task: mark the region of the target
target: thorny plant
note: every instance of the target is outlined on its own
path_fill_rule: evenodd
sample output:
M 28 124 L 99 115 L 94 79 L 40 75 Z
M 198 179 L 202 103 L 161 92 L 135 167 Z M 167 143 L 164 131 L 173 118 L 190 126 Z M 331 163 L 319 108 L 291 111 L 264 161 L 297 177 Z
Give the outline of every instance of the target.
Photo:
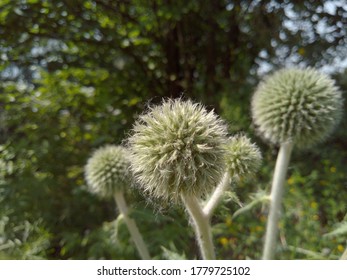
M 244 135 L 227 136 L 227 125 L 212 111 L 208 111 L 200 104 L 180 99 L 172 100 L 163 100 L 161 105 L 150 107 L 147 112 L 139 116 L 126 143 L 127 149 L 115 146 L 108 146 L 94 153 L 86 167 L 86 179 L 92 191 L 104 196 L 114 196 L 120 211 L 127 218 L 127 208 L 122 193 L 129 184 L 131 175 L 136 184 L 148 197 L 184 206 L 190 218 L 200 250 L 202 259 L 216 259 L 211 230 L 211 218 L 216 208 L 222 200 L 232 181 L 236 182 L 241 178 L 254 174 L 260 166 L 262 158 L 259 149 Z M 322 141 L 329 136 L 337 125 L 342 115 L 342 99 L 340 91 L 335 87 L 333 80 L 313 69 L 286 69 L 278 71 L 259 84 L 252 99 L 251 105 L 253 121 L 259 133 L 263 138 L 280 147 L 274 173 L 270 197 L 270 207 L 264 244 L 263 259 L 273 259 L 275 254 L 280 209 L 284 190 L 284 183 L 291 153 L 294 146 L 299 149 L 309 148 Z M 127 224 L 141 256 L 145 259 L 149 258 L 149 254 L 134 221 L 129 218 Z

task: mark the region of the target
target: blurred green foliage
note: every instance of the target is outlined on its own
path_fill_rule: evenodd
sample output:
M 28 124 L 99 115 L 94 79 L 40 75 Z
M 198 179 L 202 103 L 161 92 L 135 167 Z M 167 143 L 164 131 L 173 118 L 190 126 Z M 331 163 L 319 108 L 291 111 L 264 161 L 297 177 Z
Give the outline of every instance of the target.
M 276 155 L 276 147 L 266 145 L 255 135 L 250 116 L 250 98 L 261 73 L 287 65 L 314 66 L 319 67 L 339 58 L 346 50 L 346 1 L 327 7 L 326 1 L 208 1 L 138 1 L 78 0 L 74 1 L 52 0 L 0 0 L 0 259 L 137 259 L 138 255 L 122 220 L 117 217 L 114 202 L 98 199 L 86 190 L 82 167 L 93 150 L 106 143 L 121 144 L 136 117 L 148 103 L 157 103 L 164 97 L 188 97 L 212 107 L 227 120 L 231 133 L 243 131 L 251 136 L 262 149 L 264 160 L 263 167 L 256 177 L 233 188 L 243 205 L 253 202 L 256 194 L 268 191 Z M 346 248 L 346 234 L 325 235 L 347 220 L 347 122 L 344 116 L 342 123 L 329 141 L 303 153 L 294 153 L 288 176 L 280 234 L 281 242 L 279 257 L 284 258 L 338 258 Z M 150 203 L 136 191 L 129 199 L 135 210 L 133 214 L 154 258 L 198 258 L 198 250 L 184 211 L 155 201 Z M 260 259 L 267 212 L 266 202 L 260 203 L 232 219 L 232 214 L 241 207 L 233 198 L 221 205 L 212 221 L 218 258 L 225 259 Z M 336 68 L 334 77 L 346 96 L 347 84 L 347 72 Z

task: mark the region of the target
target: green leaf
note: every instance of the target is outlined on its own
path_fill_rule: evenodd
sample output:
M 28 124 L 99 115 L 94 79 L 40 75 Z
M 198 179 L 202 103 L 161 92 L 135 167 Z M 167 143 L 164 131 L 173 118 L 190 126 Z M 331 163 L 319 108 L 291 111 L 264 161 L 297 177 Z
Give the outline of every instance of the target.
M 236 203 L 241 207 L 243 207 L 243 204 L 237 195 L 236 192 L 232 191 L 227 191 L 225 194 L 225 200 L 226 202 L 231 201 L 235 202 Z
M 122 223 L 124 222 L 124 218 L 122 214 L 119 214 L 115 221 L 111 223 L 113 224 L 112 226 L 113 228 L 111 237 L 113 242 L 117 242 L 118 238 L 119 228 L 121 224 Z
M 241 214 L 242 214 L 252 209 L 258 205 L 259 204 L 267 203 L 271 200 L 270 199 L 269 195 L 265 194 L 264 190 L 259 192 L 253 195 L 253 200 L 248 204 L 238 210 L 233 214 L 232 218 L 235 218 Z
M 139 29 L 135 29 L 131 31 L 130 31 L 128 35 L 130 39 L 131 38 L 135 38 L 139 36 L 140 34 L 140 30 Z
M 287 246 L 286 249 L 290 251 L 302 254 L 308 256 L 308 257 L 313 259 L 322 260 L 327 259 L 325 258 L 327 257 L 322 254 L 309 250 L 292 246 Z
M 162 246 L 161 247 L 163 251 L 163 257 L 168 260 L 185 260 L 187 259 L 184 253 L 182 254 L 180 254 L 175 251 L 170 250 Z
M 343 235 L 347 235 L 347 221 L 341 223 L 336 226 L 335 230 L 324 235 L 324 237 L 328 238 L 332 238 Z

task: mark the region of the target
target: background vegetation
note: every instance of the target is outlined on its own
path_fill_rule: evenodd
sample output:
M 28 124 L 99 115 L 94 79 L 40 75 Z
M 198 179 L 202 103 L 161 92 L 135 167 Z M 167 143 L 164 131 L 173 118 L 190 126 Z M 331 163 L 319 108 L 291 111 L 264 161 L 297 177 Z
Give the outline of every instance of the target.
M 268 146 L 255 134 L 250 117 L 250 98 L 259 79 L 266 73 L 285 66 L 313 66 L 331 72 L 346 97 L 347 83 L 347 71 L 343 68 L 347 42 L 347 4 L 346 0 L 328 1 L 221 0 L 217 1 L 126 0 L 122 1 L 94 0 L 0 0 L 0 258 L 31 259 L 133 259 L 138 257 L 125 226 L 117 217 L 114 202 L 99 199 L 87 191 L 83 175 L 83 168 L 91 151 L 107 143 L 119 144 L 126 136 L 136 116 L 150 103 L 158 103 L 164 97 L 187 97 L 203 103 L 210 109 L 214 109 L 230 124 L 230 133 L 244 132 L 260 145 L 264 158 L 263 167 L 255 178 L 235 186 L 234 190 L 243 204 L 247 204 L 269 190 L 277 147 Z M 288 176 L 284 209 L 285 215 L 281 223 L 281 259 L 316 258 L 331 259 L 338 258 L 346 248 L 346 236 L 321 237 L 347 219 L 347 122 L 345 116 L 341 125 L 328 142 L 306 152 L 294 153 Z M 130 198 L 135 208 L 134 215 L 155 258 L 196 258 L 198 254 L 193 235 L 182 209 L 147 205 L 141 194 L 136 193 Z M 232 214 L 241 207 L 232 197 L 221 206 L 212 222 L 218 258 L 225 259 L 260 258 L 267 208 L 261 204 L 233 219 Z

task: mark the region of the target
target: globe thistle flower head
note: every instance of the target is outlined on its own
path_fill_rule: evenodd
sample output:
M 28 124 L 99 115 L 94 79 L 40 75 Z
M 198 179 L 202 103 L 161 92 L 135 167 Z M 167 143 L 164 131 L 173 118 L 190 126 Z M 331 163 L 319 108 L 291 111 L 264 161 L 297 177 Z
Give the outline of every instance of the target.
M 237 135 L 230 138 L 226 146 L 226 154 L 225 152 L 226 160 L 226 164 L 231 176 L 236 176 L 245 177 L 251 175 L 256 172 L 259 168 L 261 164 L 262 158 L 259 148 L 255 144 L 251 142 L 249 138 L 243 135 Z
M 128 140 L 129 149 L 131 154 L 131 169 L 135 178 L 145 191 L 155 197 L 170 201 L 177 202 L 181 193 L 190 194 L 200 197 L 211 191 L 221 179 L 224 169 L 224 148 L 227 130 L 224 124 L 213 111 L 208 112 L 202 105 L 188 101 L 177 99 L 164 101 L 161 105 L 150 108 L 148 112 L 139 117 Z
M 299 148 L 307 148 L 325 139 L 333 130 L 341 118 L 342 112 L 342 98 L 341 93 L 335 85 L 333 80 L 326 75 L 319 72 L 311 68 L 306 69 L 285 69 L 278 71 L 261 82 L 256 90 L 252 100 L 252 110 L 253 120 L 259 131 L 265 138 L 275 144 L 280 144 L 286 142 L 291 141 Z
M 123 191 L 130 185 L 129 158 L 127 150 L 123 146 L 108 145 L 97 149 L 89 159 L 85 167 L 85 178 L 91 191 L 103 197 L 113 197 L 114 193 L 118 191 Z

